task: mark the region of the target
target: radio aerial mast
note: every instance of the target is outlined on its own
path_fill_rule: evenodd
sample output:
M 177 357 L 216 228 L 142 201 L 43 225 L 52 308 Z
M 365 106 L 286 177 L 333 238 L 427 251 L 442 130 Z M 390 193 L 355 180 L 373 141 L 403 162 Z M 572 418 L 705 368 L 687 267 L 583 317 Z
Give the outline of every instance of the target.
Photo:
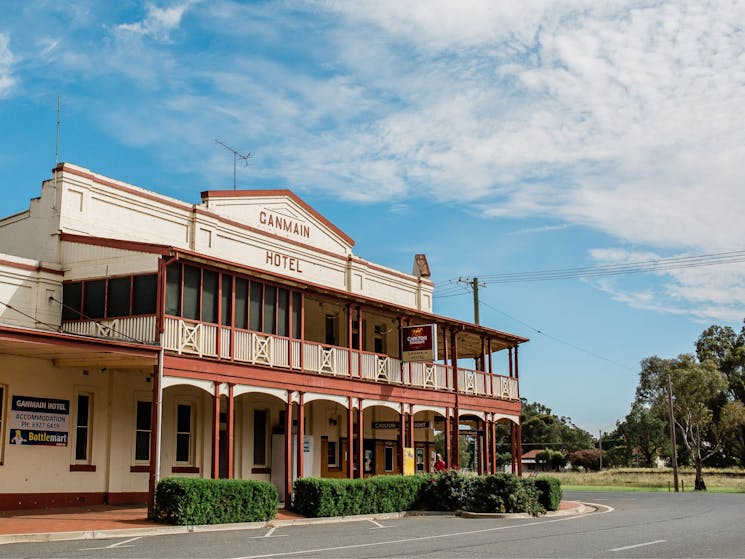
M 248 160 L 254 155 L 250 152 L 242 153 L 237 150 L 219 139 L 215 139 L 216 142 L 233 153 L 234 157 L 234 178 L 233 189 L 236 190 L 237 186 L 237 160 L 239 159 L 243 160 L 246 166 L 248 166 Z

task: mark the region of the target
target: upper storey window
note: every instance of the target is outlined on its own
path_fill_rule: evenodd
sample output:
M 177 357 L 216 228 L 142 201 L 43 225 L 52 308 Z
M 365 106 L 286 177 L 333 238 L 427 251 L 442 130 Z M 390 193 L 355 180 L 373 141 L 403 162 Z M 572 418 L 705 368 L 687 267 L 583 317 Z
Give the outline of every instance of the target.
M 154 314 L 156 310 L 157 288 L 157 274 L 148 274 L 88 280 L 75 282 L 68 282 L 63 285 L 63 304 L 62 321 L 114 318 L 126 316 Z
M 167 268 L 166 279 L 165 314 L 205 322 L 228 326 L 287 337 L 299 338 L 301 334 L 302 300 L 301 294 L 286 288 L 252 280 L 247 278 L 181 263 L 173 263 Z

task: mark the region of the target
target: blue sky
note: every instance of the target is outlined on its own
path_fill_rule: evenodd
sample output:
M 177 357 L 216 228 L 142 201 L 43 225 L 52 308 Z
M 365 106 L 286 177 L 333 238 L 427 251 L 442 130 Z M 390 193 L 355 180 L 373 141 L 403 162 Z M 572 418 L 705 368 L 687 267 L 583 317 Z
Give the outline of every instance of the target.
M 454 295 L 457 278 L 742 250 L 745 160 L 745 2 L 721 1 L 399 1 L 85 1 L 29 0 L 3 3 L 0 36 L 0 175 L 5 215 L 25 209 L 54 165 L 57 96 L 62 99 L 60 160 L 192 203 L 202 190 L 233 187 L 233 157 L 215 138 L 253 155 L 249 167 L 238 167 L 238 188 L 291 188 L 354 239 L 358 256 L 410 272 L 415 252 L 426 252 L 438 287 L 450 296 L 435 299 L 437 313 L 469 320 L 473 315 L 471 294 Z M 643 357 L 691 352 L 701 330 L 714 323 L 740 328 L 745 312 L 745 265 L 734 264 L 621 276 L 526 283 L 490 284 L 481 289 L 481 323 L 531 338 L 520 352 L 521 392 L 590 431 L 609 430 L 628 412 Z

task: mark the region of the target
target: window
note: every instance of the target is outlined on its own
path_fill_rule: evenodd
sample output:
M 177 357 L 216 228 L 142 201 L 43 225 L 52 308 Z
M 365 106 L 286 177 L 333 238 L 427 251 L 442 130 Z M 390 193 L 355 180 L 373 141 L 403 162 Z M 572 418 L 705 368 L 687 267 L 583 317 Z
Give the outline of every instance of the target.
M 254 421 L 253 430 L 254 437 L 253 458 L 254 466 L 267 466 L 267 447 L 268 410 L 262 409 L 255 409 L 253 416 Z
M 135 315 L 154 314 L 156 310 L 157 290 L 157 274 L 147 274 L 67 283 L 63 284 L 63 302 L 62 317 L 64 321 L 71 320 L 112 318 Z M 167 298 L 176 295 L 175 301 L 168 300 L 170 304 L 178 304 L 178 282 L 174 289 L 168 292 Z M 168 268 L 169 279 L 174 283 L 174 269 L 178 272 L 178 268 Z
M 325 317 L 325 343 L 329 345 L 336 345 L 336 315 L 327 314 Z
M 263 294 L 263 284 L 252 281 L 250 287 L 250 308 L 249 329 L 260 332 L 262 329 L 262 316 Z
M 109 294 L 107 304 L 107 316 L 112 317 L 126 316 L 130 314 L 130 305 L 131 277 L 126 277 L 109 279 Z
M 289 335 L 288 313 L 289 309 L 289 290 L 281 288 L 278 289 L 277 314 L 277 326 L 276 333 L 281 336 L 288 337 Z
M 204 322 L 217 323 L 218 289 L 218 273 L 210 270 L 202 270 L 202 307 L 201 320 Z
M 166 273 L 166 282 L 165 313 L 174 316 L 180 316 L 181 306 L 181 264 L 175 263 L 168 266 Z
M 82 282 L 75 282 L 73 283 L 67 283 L 63 284 L 63 297 L 62 320 L 79 320 L 80 318 L 82 291 Z
M 4 438 L 4 434 L 5 408 L 6 408 L 5 401 L 5 395 L 7 391 L 5 385 L 0 385 L 0 465 L 4 464 L 3 463 Z
M 201 271 L 199 268 L 184 265 L 183 272 L 184 277 L 183 282 L 183 309 L 182 316 L 189 319 L 198 320 L 200 316 L 200 311 Z
M 221 297 L 221 324 L 229 326 L 231 324 L 232 306 L 232 285 L 233 279 L 231 275 L 222 274 Z
M 248 288 L 249 284 L 248 280 L 241 278 L 236 278 L 235 286 L 236 290 L 235 297 L 235 327 L 245 329 L 248 327 L 248 318 L 247 314 L 248 304 Z
M 394 466 L 393 454 L 394 456 L 394 449 L 390 446 L 386 446 L 384 449 L 384 470 L 387 472 L 392 472 L 394 469 L 393 464 Z
M 277 288 L 272 286 L 265 286 L 264 293 L 264 317 L 263 332 L 269 334 L 276 333 L 276 314 L 277 292 Z
M 83 296 L 84 300 L 83 309 L 84 318 L 103 318 L 105 315 L 106 280 L 102 280 L 86 281 L 84 285 Z
M 374 352 L 380 354 L 386 354 L 386 326 L 378 324 L 374 326 Z
M 157 274 L 144 275 L 134 276 L 133 281 L 132 315 L 154 314 L 156 312 L 157 290 Z
M 338 449 L 336 441 L 328 441 L 327 446 L 327 465 L 330 467 L 338 467 Z
M 136 410 L 135 456 L 135 462 L 149 462 L 150 456 L 151 424 L 152 403 L 149 401 L 137 401 Z
M 192 464 L 192 443 L 193 439 L 192 430 L 193 420 L 192 416 L 193 406 L 190 404 L 177 404 L 176 448 L 176 462 Z
M 92 394 L 81 393 L 77 395 L 76 410 L 75 450 L 75 461 L 90 463 L 90 446 L 92 410 Z
M 301 322 L 302 300 L 302 295 L 298 292 L 292 292 L 292 337 L 296 339 L 301 338 Z

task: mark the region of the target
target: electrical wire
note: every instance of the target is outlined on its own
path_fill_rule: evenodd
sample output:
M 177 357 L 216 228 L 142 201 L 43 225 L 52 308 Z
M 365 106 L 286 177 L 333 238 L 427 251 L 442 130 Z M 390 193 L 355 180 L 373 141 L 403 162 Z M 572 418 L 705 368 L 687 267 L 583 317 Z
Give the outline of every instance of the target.
M 0 301 L 0 304 L 4 305 L 7 308 L 20 314 L 25 317 L 30 319 L 37 325 L 42 325 L 47 327 L 54 331 L 61 332 L 61 326 L 59 326 L 41 321 L 37 320 L 37 318 L 16 308 L 9 304 L 3 301 Z
M 692 256 L 684 256 L 616 264 L 531 271 L 510 273 L 478 275 L 479 280 L 488 283 L 510 283 L 559 280 L 564 279 L 576 279 L 584 277 L 595 277 L 656 272 L 688 268 L 722 265 L 745 262 L 745 251 L 732 251 L 730 252 L 716 253 Z M 451 284 L 457 280 L 449 279 L 437 284 Z

